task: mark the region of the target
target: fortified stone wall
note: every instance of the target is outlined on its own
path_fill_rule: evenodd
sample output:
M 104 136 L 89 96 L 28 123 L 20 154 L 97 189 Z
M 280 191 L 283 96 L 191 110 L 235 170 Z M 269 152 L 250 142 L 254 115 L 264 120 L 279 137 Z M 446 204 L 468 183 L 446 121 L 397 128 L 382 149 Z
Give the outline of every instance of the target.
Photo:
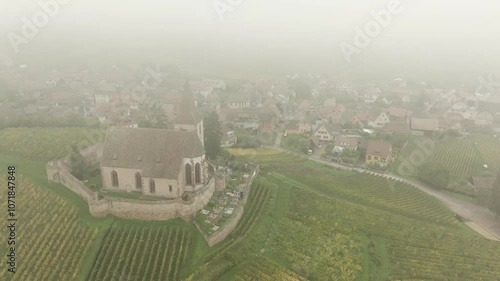
M 257 166 L 254 171 L 251 177 L 247 183 L 245 187 L 245 192 L 246 194 L 243 200 L 241 205 L 239 205 L 235 211 L 235 213 L 227 224 L 209 236 L 205 235 L 199 226 L 195 222 L 195 224 L 198 229 L 203 235 L 209 247 L 211 247 L 217 244 L 226 239 L 229 234 L 235 229 L 242 217 L 244 212 L 244 207 L 247 201 L 250 190 L 254 180 L 257 176 L 259 172 L 259 167 Z
M 93 216 L 100 217 L 111 215 L 122 218 L 130 219 L 151 220 L 167 220 L 176 218 L 191 219 L 195 216 L 197 211 L 201 210 L 209 201 L 215 189 L 215 180 L 213 177 L 206 186 L 191 196 L 187 202 L 181 199 L 171 200 L 148 201 L 120 198 L 105 197 L 99 201 L 96 191 L 94 192 L 77 179 L 71 173 L 71 168 L 64 163 L 64 159 L 48 162 L 46 166 L 47 175 L 49 182 L 54 182 L 62 184 L 88 202 L 90 212 Z M 98 144 L 81 151 L 87 163 L 98 163 L 103 151 L 103 144 Z
M 149 201 L 119 198 L 105 197 L 101 200 L 89 202 L 89 208 L 91 215 L 100 217 L 110 215 L 122 218 L 155 221 L 168 220 L 176 218 L 181 218 L 187 220 L 194 218 L 196 212 L 202 209 L 209 201 L 215 189 L 214 179 L 212 179 L 202 192 L 198 193 L 189 201 L 185 202 L 181 199 L 169 200 Z
M 90 189 L 72 175 L 68 169 L 62 162 L 58 160 L 59 161 L 48 162 L 46 166 L 47 175 L 49 182 L 54 182 L 62 184 L 82 198 L 89 202 L 97 199 L 97 195 Z

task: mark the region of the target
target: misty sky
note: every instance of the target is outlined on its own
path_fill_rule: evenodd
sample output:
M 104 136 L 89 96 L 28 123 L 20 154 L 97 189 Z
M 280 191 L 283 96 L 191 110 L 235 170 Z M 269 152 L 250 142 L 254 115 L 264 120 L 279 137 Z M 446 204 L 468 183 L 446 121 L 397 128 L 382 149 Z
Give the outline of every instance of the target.
M 9 42 L 8 33 L 21 34 L 22 18 L 31 19 L 36 12 L 42 10 L 38 3 L 51 0 L 0 0 L 0 51 L 9 54 L 16 62 L 41 52 L 48 58 L 68 52 L 64 58 L 107 55 L 143 57 L 154 60 L 156 56 L 216 69 L 258 71 L 271 68 L 281 71 L 300 71 L 334 69 L 344 69 L 374 71 L 378 68 L 394 72 L 426 72 L 431 71 L 457 73 L 498 71 L 500 47 L 500 1 L 420 0 L 411 1 L 401 0 L 402 12 L 393 16 L 388 26 L 372 39 L 371 44 L 353 56 L 351 63 L 347 62 L 339 46 L 342 42 L 353 44 L 356 27 L 362 28 L 373 19 L 371 11 L 378 12 L 386 8 L 390 1 L 357 0 L 353 1 L 341 0 L 244 0 L 232 10 L 224 13 L 224 21 L 220 20 L 211 0 L 137 0 L 133 1 L 97 0 L 66 0 L 68 4 L 60 5 L 60 11 L 26 44 L 20 45 L 20 53 L 14 53 Z M 221 4 L 232 1 L 220 0 Z

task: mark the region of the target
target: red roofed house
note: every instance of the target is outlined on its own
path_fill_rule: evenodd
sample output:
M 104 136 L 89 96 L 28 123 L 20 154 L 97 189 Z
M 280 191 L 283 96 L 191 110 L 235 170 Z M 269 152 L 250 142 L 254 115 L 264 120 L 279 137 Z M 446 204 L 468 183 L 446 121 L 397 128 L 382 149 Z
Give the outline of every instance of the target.
M 394 161 L 394 157 L 392 147 L 393 146 L 389 143 L 381 141 L 369 141 L 367 144 L 367 149 L 365 159 L 365 164 L 377 164 L 381 166 L 386 166 Z

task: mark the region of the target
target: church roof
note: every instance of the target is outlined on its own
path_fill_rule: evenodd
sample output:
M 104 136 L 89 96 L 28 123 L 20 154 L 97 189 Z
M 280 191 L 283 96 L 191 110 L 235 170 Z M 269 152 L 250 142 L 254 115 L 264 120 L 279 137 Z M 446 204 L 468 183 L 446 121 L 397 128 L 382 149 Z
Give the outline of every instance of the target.
M 186 83 L 185 87 L 178 110 L 177 117 L 174 124 L 184 124 L 195 125 L 199 123 L 203 118 L 201 114 L 197 109 L 195 105 L 194 100 L 192 93 L 189 88 L 188 84 Z
M 108 131 L 105 143 L 101 166 L 106 167 L 141 169 L 143 177 L 158 178 L 177 179 L 182 163 L 183 158 L 192 158 L 204 155 L 204 149 L 196 133 L 195 132 L 177 131 L 159 129 L 139 128 L 113 128 Z

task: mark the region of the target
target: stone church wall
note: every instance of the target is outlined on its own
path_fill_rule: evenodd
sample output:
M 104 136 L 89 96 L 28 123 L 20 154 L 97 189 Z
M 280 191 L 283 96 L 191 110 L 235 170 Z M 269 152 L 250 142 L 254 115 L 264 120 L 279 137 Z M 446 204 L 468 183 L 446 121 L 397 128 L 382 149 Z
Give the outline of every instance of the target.
M 182 201 L 182 199 L 169 200 L 149 201 L 122 198 L 106 197 L 96 202 L 89 202 L 89 210 L 92 215 L 101 217 L 111 215 L 122 218 L 155 221 L 168 220 L 176 218 L 181 218 L 187 220 L 194 218 L 196 212 L 202 209 L 209 201 L 215 189 L 214 179 L 212 179 L 203 191 L 197 194 L 187 202 Z
M 53 161 L 46 163 L 46 171 L 49 182 L 61 183 L 69 189 L 88 202 L 90 212 L 93 216 L 100 217 L 111 215 L 118 217 L 127 219 L 154 220 L 167 220 L 176 218 L 191 219 L 195 216 L 197 211 L 201 210 L 209 201 L 215 189 L 215 180 L 213 177 L 205 187 L 192 195 L 186 203 L 180 198 L 172 200 L 167 200 L 149 201 L 119 198 L 105 197 L 99 200 L 97 194 L 77 179 L 71 173 L 71 167 L 65 163 L 65 159 Z M 102 143 L 80 151 L 88 163 L 97 163 L 102 155 L 103 147 Z
M 189 197 L 188 201 L 184 201 L 180 198 L 168 200 L 149 201 L 110 197 L 98 198 L 97 193 L 93 191 L 77 179 L 70 173 L 71 169 L 63 159 L 49 162 L 46 166 L 47 175 L 49 182 L 54 182 L 62 184 L 82 198 L 87 201 L 91 215 L 97 217 L 104 217 L 110 215 L 126 219 L 135 219 L 151 221 L 159 221 L 180 218 L 186 220 L 190 220 L 194 218 L 197 212 L 203 209 L 209 201 L 216 189 L 216 184 L 218 189 L 224 188 L 224 178 L 218 175 L 214 175 L 206 186 L 202 189 L 194 193 Z M 235 214 L 227 224 L 210 236 L 206 235 L 200 230 L 210 248 L 224 240 L 237 226 L 243 215 L 245 206 L 253 181 L 259 172 L 258 166 L 247 183 L 246 189 L 246 194 L 241 205 L 235 210 Z M 103 148 L 102 143 L 81 151 L 88 163 L 98 163 L 102 154 Z
M 71 174 L 68 167 L 63 164 L 62 161 L 55 161 L 47 163 L 46 167 L 47 175 L 49 182 L 54 182 L 62 184 L 82 198 L 89 202 L 97 199 L 96 194 Z
M 226 225 L 215 232 L 209 236 L 205 235 L 198 225 L 195 223 L 196 226 L 200 231 L 203 235 L 209 247 L 211 247 L 217 244 L 226 239 L 228 235 L 232 233 L 237 226 L 242 217 L 244 213 L 244 207 L 246 204 L 251 187 L 254 180 L 257 176 L 259 172 L 259 167 L 257 166 L 252 176 L 247 183 L 245 189 L 246 194 L 243 200 L 241 205 L 237 207 L 234 214 L 231 219 Z

